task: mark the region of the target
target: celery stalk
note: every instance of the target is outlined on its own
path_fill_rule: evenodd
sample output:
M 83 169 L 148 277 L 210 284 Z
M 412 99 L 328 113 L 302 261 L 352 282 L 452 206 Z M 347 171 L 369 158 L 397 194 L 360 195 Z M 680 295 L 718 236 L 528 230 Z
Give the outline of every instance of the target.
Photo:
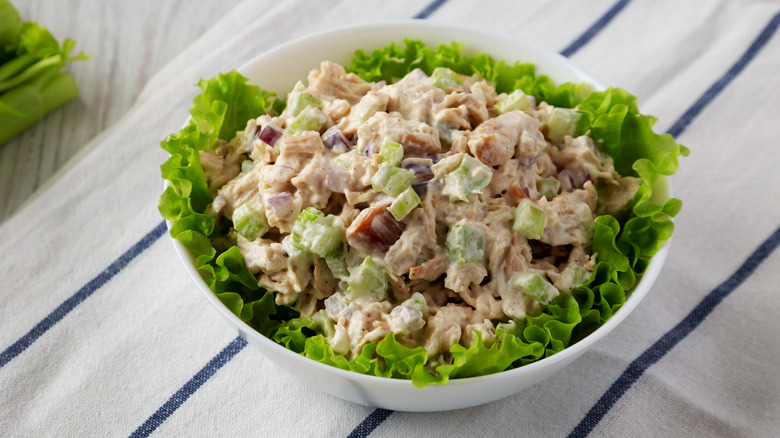
M 0 0 L 0 49 L 13 44 L 18 40 L 22 24 L 19 14 L 10 2 L 6 0 Z
M 0 95 L 0 145 L 14 137 L 45 115 L 78 95 L 78 90 L 75 82 L 71 76 L 65 73 L 52 72 L 47 75 L 38 78 L 31 82 L 10 90 Z M 16 114 L 7 110 L 2 110 L 7 106 L 16 110 Z

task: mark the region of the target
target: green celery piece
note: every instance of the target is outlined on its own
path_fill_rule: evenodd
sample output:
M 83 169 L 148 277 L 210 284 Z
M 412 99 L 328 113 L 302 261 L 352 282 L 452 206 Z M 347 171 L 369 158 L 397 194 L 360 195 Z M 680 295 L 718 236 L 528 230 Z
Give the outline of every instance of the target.
M 295 133 L 305 131 L 319 131 L 327 121 L 326 116 L 319 110 L 312 106 L 308 106 L 300 112 L 290 124 L 290 132 Z
M 544 228 L 546 218 L 546 214 L 542 209 L 538 207 L 530 200 L 522 199 L 516 209 L 514 213 L 513 230 L 530 239 L 540 239 Z
M 269 229 L 267 224 L 262 215 L 246 203 L 238 207 L 233 214 L 232 219 L 234 227 L 238 233 L 248 240 L 253 241 L 265 234 Z
M 591 272 L 580 266 L 576 265 L 572 267 L 572 289 L 578 288 L 589 283 L 591 278 Z
M 308 207 L 299 215 L 293 227 L 292 234 L 294 242 L 305 250 L 323 258 L 332 257 L 340 253 L 342 248 L 345 229 L 341 218 L 331 215 L 326 216 L 320 211 L 312 207 Z
M 524 272 L 516 275 L 513 282 L 516 289 L 520 290 L 525 295 L 543 304 L 549 304 L 552 299 L 559 295 L 559 291 L 547 280 L 538 274 L 534 273 Z
M 427 301 L 425 297 L 419 292 L 414 292 L 411 297 L 400 304 L 402 306 L 408 306 L 414 309 L 419 311 L 425 315 L 428 310 Z
M 375 189 L 380 190 L 391 196 L 397 196 L 403 191 L 410 186 L 414 179 L 414 174 L 407 170 L 387 163 L 382 163 L 372 179 L 372 184 Z
M 397 221 L 401 221 L 405 217 L 417 206 L 421 203 L 420 199 L 412 187 L 409 187 L 400 193 L 387 209 Z
M 316 312 L 312 318 L 312 324 L 311 328 L 317 332 L 322 333 L 330 340 L 335 334 L 335 325 L 328 315 L 326 309 L 322 309 Z
M 12 115 L 16 117 L 21 117 L 22 113 L 15 108 L 5 103 L 1 100 L 0 101 L 0 114 L 7 114 Z
M 14 137 L 45 115 L 78 95 L 78 89 L 75 82 L 71 76 L 65 73 L 60 73 L 53 71 L 39 77 L 34 80 L 19 87 L 14 88 L 0 95 L 0 106 L 4 108 L 12 107 L 16 111 L 0 111 L 0 145 Z
M 448 257 L 452 262 L 461 265 L 473 262 L 482 262 L 484 255 L 485 238 L 482 231 L 466 224 L 465 220 L 461 220 L 450 228 L 446 237 L 445 249 Z
M 537 181 L 537 191 L 545 197 L 548 201 L 553 199 L 558 193 L 560 188 L 560 181 L 555 178 L 545 178 Z
M 460 164 L 451 172 L 444 176 L 444 186 L 442 193 L 449 196 L 451 201 L 468 201 L 472 196 L 480 193 L 490 182 L 492 178 L 492 169 L 474 157 L 468 154 L 464 154 Z
M 292 91 L 288 98 L 287 108 L 290 115 L 294 117 L 298 116 L 303 111 L 308 107 L 321 108 L 325 105 L 323 101 L 304 91 Z
M 451 69 L 442 67 L 436 67 L 429 78 L 428 83 L 433 86 L 442 89 L 455 88 L 463 84 L 463 78 L 458 74 L 452 71 Z
M 34 64 L 39 58 L 33 54 L 25 54 L 16 57 L 0 65 L 0 82 L 8 79 L 21 72 L 25 69 Z
M 496 109 L 502 114 L 510 111 L 517 110 L 525 111 L 527 109 L 531 107 L 531 103 L 527 95 L 522 90 L 518 89 L 513 92 L 495 104 Z
M 13 45 L 18 42 L 22 26 L 22 22 L 18 12 L 8 0 L 0 0 L 0 55 L 2 55 L 2 49 L 8 46 Z
M 17 50 L 18 54 L 27 53 L 32 54 L 41 59 L 58 54 L 62 53 L 61 48 L 54 36 L 45 28 L 33 22 L 23 22 L 21 30 L 19 46 Z
M 381 161 L 396 166 L 400 163 L 404 155 L 404 151 L 403 147 L 400 143 L 392 141 L 386 141 L 382 146 L 379 153 L 379 157 Z
M 66 63 L 60 55 L 54 55 L 43 59 L 30 66 L 18 74 L 5 80 L 0 81 L 0 93 L 10 89 L 32 79 L 41 74 L 52 71 L 59 71 Z
M 567 134 L 568 135 L 572 136 L 576 133 L 577 125 L 581 115 L 577 110 L 564 108 L 555 108 L 552 112 L 548 121 L 548 137 L 555 142 L 562 142 Z
M 339 254 L 339 255 L 331 257 L 325 257 L 326 263 L 332 274 L 336 278 L 342 281 L 347 281 L 349 276 L 349 272 L 347 263 L 346 259 L 343 254 Z
M 388 286 L 388 282 L 383 268 L 374 262 L 370 256 L 367 256 L 360 265 L 350 272 L 350 275 L 347 281 L 349 287 L 346 294 L 349 301 L 359 297 L 372 296 L 378 299 L 382 299 L 385 295 L 386 290 Z
M 351 157 L 357 155 L 357 151 L 356 148 L 351 150 L 340 154 L 334 160 L 337 165 L 343 168 L 349 169 L 351 166 Z

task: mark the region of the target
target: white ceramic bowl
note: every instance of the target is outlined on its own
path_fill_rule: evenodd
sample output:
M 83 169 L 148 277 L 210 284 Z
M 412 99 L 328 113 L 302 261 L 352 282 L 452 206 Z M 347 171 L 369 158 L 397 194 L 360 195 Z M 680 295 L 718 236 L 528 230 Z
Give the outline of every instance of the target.
M 340 398 L 365 405 L 403 411 L 440 411 L 471 407 L 504 398 L 538 383 L 567 366 L 609 333 L 633 311 L 649 290 L 659 273 L 668 251 L 668 244 L 653 257 L 646 272 L 622 306 L 612 318 L 588 336 L 558 354 L 516 369 L 486 376 L 451 380 L 447 385 L 416 389 L 410 381 L 376 377 L 342 370 L 308 359 L 277 344 L 257 332 L 237 317 L 217 298 L 194 268 L 194 259 L 182 244 L 174 240 L 176 249 L 190 275 L 206 298 L 251 345 L 290 374 L 314 387 Z M 304 80 L 311 69 L 317 68 L 323 59 L 347 64 L 357 49 L 369 51 L 407 38 L 420 39 L 432 46 L 453 41 L 463 42 L 466 54 L 485 52 L 497 59 L 528 61 L 536 65 L 538 74 L 548 74 L 557 84 L 570 81 L 591 83 L 596 89 L 604 89 L 601 84 L 574 66 L 563 57 L 523 40 L 473 27 L 422 21 L 405 20 L 365 24 L 321 32 L 292 41 L 260 55 L 238 69 L 255 84 L 284 96 L 298 80 Z M 668 184 L 664 178 L 655 192 L 662 200 L 670 196 Z

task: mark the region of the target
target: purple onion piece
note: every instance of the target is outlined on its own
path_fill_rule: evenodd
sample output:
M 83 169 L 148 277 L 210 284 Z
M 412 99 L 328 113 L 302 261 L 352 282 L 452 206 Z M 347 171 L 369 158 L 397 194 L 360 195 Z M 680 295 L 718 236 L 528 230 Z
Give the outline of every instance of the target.
M 377 152 L 377 148 L 376 144 L 372 143 L 369 143 L 366 147 L 363 154 L 368 157 L 372 156 Z
M 536 100 L 535 96 L 531 95 L 527 95 L 528 100 L 531 102 L 531 106 L 535 108 L 536 106 Z
M 259 139 L 270 146 L 274 146 L 283 133 L 281 129 L 272 123 L 268 123 L 263 127 L 257 135 Z
M 412 185 L 423 183 L 433 179 L 434 175 L 429 162 L 425 159 L 406 159 L 401 164 L 401 168 L 405 169 L 411 172 L 415 175 L 415 179 L 413 180 Z
M 559 172 L 557 177 L 561 182 L 563 184 L 562 189 L 567 185 L 572 188 L 577 188 L 578 186 L 574 176 L 568 169 L 564 169 L 563 171 Z
M 431 159 L 433 165 L 439 162 L 440 160 L 440 156 L 437 154 L 426 157 L 429 159 Z
M 339 153 L 342 153 L 350 150 L 351 146 L 348 140 L 341 130 L 335 125 L 331 127 L 322 135 L 323 143 L 327 148 Z
M 412 185 L 412 188 L 416 193 L 420 199 L 424 198 L 427 192 L 428 184 L 428 182 L 422 182 L 424 183 L 416 184 Z
M 523 187 L 522 189 L 526 196 L 530 198 L 530 192 L 528 188 L 527 187 Z
M 326 185 L 332 192 L 344 193 L 348 186 L 350 179 L 350 171 L 337 165 L 336 165 L 334 166 L 329 166 L 327 170 Z
M 276 214 L 274 215 L 280 216 L 291 208 L 293 200 L 293 196 L 288 192 L 284 192 L 270 197 L 266 200 L 268 207 Z

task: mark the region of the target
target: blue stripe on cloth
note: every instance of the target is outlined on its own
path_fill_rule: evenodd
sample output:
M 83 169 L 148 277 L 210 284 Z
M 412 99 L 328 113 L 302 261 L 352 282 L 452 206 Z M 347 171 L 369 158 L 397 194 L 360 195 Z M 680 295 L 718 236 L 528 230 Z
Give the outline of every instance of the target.
M 764 241 L 732 275 L 708 294 L 682 321 L 664 335 L 649 348 L 632 362 L 628 367 L 601 397 L 569 435 L 570 438 L 587 436 L 616 403 L 644 373 L 651 366 L 657 362 L 689 334 L 694 331 L 713 310 L 730 294 L 743 283 L 780 244 L 780 227 L 768 239 Z
M 0 354 L 0 368 L 7 364 L 13 359 L 24 351 L 33 343 L 76 307 L 109 281 L 139 255 L 165 234 L 166 226 L 165 222 L 161 222 L 129 249 L 73 295 L 67 299 L 24 335 Z
M 623 10 L 630 1 L 631 0 L 621 0 L 616 3 L 576 40 L 559 53 L 565 57 L 569 57 L 589 42 L 611 22 L 617 14 Z
M 423 19 L 427 18 L 448 0 L 435 0 L 429 4 L 429 5 L 416 15 L 412 18 L 419 19 Z
M 357 426 L 352 431 L 348 436 L 348 438 L 366 438 L 385 420 L 395 411 L 380 408 L 375 410 Z
M 163 405 L 138 428 L 129 437 L 134 438 L 147 437 L 153 432 L 171 415 L 193 394 L 223 366 L 228 362 L 246 346 L 248 342 L 239 336 L 236 338 L 214 357 Z
M 766 44 L 771 38 L 777 30 L 780 19 L 780 12 L 777 12 L 748 49 L 736 63 L 698 99 L 677 121 L 667 132 L 677 137 L 692 121 L 746 66 Z

